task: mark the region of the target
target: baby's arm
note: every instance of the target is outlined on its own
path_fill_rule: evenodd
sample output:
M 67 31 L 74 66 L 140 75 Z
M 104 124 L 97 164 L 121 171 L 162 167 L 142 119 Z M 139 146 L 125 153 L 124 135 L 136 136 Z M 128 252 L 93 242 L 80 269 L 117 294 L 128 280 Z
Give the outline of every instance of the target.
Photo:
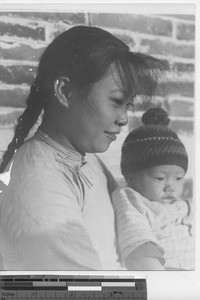
M 164 265 L 163 267 L 164 261 L 163 257 L 161 253 L 158 249 L 156 245 L 150 242 L 147 242 L 138 247 L 135 251 L 129 254 L 125 260 L 125 265 L 128 270 L 165 270 Z
M 114 206 L 116 224 L 117 240 L 119 254 L 123 265 L 129 270 L 164 270 L 163 265 L 165 262 L 163 255 L 164 251 L 160 246 L 157 240 L 152 233 L 147 218 L 131 204 L 129 200 L 131 197 L 135 197 L 134 193 L 135 192 L 128 188 L 121 188 L 123 189 L 118 189 L 112 194 L 113 208 Z
M 166 270 L 157 258 L 148 257 L 144 257 L 135 259 L 130 257 L 129 259 L 129 256 L 126 260 L 126 266 L 128 270 L 149 270 L 153 271 L 160 270 Z

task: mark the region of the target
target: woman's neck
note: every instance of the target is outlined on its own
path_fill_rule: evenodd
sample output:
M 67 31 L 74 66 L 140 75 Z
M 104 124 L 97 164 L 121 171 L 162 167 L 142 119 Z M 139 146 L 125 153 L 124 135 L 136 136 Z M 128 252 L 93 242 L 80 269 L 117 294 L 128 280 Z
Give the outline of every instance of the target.
M 60 131 L 59 128 L 55 127 L 54 124 L 54 123 L 49 124 L 49 122 L 42 121 L 42 123 L 39 128 L 40 129 L 52 139 L 58 143 L 66 148 L 71 149 L 71 150 L 79 152 L 70 142 L 68 138 L 67 138 L 65 134 Z M 83 153 L 79 153 L 82 155 L 83 155 Z

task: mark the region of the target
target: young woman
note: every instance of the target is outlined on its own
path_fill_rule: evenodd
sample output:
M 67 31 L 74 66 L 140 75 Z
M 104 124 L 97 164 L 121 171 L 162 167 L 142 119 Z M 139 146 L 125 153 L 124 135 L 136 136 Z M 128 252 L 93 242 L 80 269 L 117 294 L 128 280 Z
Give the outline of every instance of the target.
M 115 141 L 123 126 L 128 122 L 127 109 L 133 102 L 135 97 L 142 94 L 149 98 L 154 94 L 158 76 L 169 67 L 166 63 L 155 58 L 148 56 L 131 52 L 128 46 L 108 32 L 96 27 L 75 26 L 58 36 L 47 48 L 41 58 L 38 68 L 38 72 L 27 100 L 27 107 L 17 123 L 14 137 L 5 154 L 1 166 L 2 173 L 12 158 L 11 180 L 0 201 L 0 251 L 3 257 L 3 270 L 118 270 L 123 269 L 118 258 L 116 246 L 115 217 L 110 194 L 117 185 L 108 170 L 94 153 L 103 152 L 107 150 L 111 142 Z M 43 111 L 42 123 L 33 138 L 27 140 L 27 135 Z M 158 264 L 161 255 L 156 246 L 151 244 Z

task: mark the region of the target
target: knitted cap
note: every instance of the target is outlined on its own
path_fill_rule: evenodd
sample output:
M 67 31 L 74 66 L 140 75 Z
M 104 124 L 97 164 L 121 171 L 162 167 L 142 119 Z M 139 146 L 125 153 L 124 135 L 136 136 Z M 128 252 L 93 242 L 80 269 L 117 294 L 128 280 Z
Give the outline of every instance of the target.
M 129 173 L 149 168 L 154 166 L 163 165 L 176 165 L 182 167 L 186 173 L 188 166 L 188 158 L 185 147 L 177 135 L 168 125 L 170 121 L 166 112 L 162 108 L 156 107 L 158 108 L 152 108 L 143 114 L 142 119 L 143 125 L 130 132 L 126 138 L 122 147 L 121 166 L 121 171 L 124 176 Z

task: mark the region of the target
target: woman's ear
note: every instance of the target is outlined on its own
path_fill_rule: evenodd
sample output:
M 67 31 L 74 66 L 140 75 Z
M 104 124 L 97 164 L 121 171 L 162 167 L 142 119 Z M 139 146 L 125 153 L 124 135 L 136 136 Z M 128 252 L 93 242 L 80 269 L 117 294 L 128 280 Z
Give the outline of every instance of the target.
M 69 107 L 70 89 L 70 81 L 68 77 L 58 77 L 54 83 L 54 94 L 57 98 L 59 102 L 67 108 Z

